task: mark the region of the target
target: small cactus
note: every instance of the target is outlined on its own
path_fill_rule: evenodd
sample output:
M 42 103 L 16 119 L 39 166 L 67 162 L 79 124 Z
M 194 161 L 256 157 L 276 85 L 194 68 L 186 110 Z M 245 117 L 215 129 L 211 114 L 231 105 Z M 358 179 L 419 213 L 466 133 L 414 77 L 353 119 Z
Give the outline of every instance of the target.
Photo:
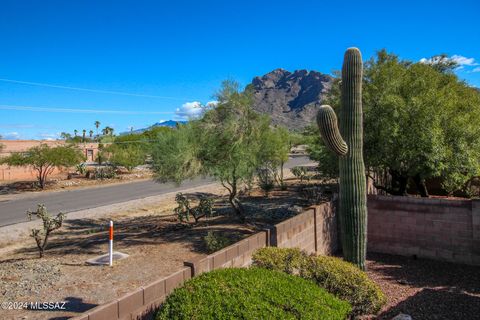
M 53 217 L 48 213 L 46 207 L 42 204 L 38 204 L 36 211 L 27 211 L 27 216 L 30 221 L 34 217 L 41 218 L 43 225 L 43 230 L 37 229 L 35 228 L 31 230 L 31 236 L 35 239 L 39 252 L 39 256 L 41 259 L 44 255 L 44 252 L 47 246 L 50 234 L 57 229 L 61 228 L 63 221 L 65 217 L 65 214 L 60 212 L 57 216 Z
M 340 189 L 339 202 L 339 217 L 343 255 L 346 260 L 351 262 L 363 270 L 365 269 L 367 226 L 366 179 L 363 157 L 363 125 L 362 102 L 362 81 L 363 65 L 360 51 L 356 48 L 349 48 L 345 54 L 342 70 L 341 97 L 340 129 L 337 125 L 337 118 L 332 108 L 327 105 L 322 106 L 318 112 L 317 121 L 321 135 L 327 147 L 339 156 Z

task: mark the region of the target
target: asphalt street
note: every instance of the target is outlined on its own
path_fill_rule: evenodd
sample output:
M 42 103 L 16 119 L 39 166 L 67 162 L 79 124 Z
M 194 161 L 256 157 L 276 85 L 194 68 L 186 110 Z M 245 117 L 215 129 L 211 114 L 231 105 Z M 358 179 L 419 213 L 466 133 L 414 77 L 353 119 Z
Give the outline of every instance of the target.
M 0 201 L 0 226 L 9 225 L 26 221 L 26 210 L 35 210 L 38 204 L 45 204 L 49 212 L 54 213 L 63 212 L 65 213 L 94 208 L 107 205 L 139 199 L 151 196 L 159 195 L 171 192 L 176 192 L 212 183 L 214 179 L 208 178 L 198 178 L 190 181 L 186 181 L 179 186 L 172 183 L 158 183 L 154 181 L 143 181 L 92 188 L 87 188 L 57 192 L 47 192 L 30 196 L 24 197 L 20 199 Z M 306 164 L 312 162 L 306 157 L 294 157 L 289 160 L 285 166 L 287 168 Z

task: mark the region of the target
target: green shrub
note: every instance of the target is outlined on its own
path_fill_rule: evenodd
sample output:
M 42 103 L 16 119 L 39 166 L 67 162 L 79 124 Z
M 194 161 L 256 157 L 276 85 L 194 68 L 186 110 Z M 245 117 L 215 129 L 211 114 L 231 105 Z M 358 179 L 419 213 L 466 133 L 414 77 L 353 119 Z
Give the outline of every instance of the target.
M 369 314 L 373 314 L 377 313 L 385 302 L 385 297 L 378 286 L 374 282 L 368 278 L 367 274 L 359 269 L 355 266 L 336 257 L 322 256 L 310 256 L 296 248 L 281 248 L 270 247 L 257 250 L 253 255 L 253 263 L 257 266 L 288 273 L 295 273 L 298 269 L 302 278 L 315 281 L 320 287 L 324 288 L 330 293 L 335 295 L 339 298 L 350 302 L 353 307 L 353 313 L 357 315 Z
M 205 247 L 206 247 L 208 253 L 212 253 L 220 250 L 226 247 L 231 244 L 232 244 L 232 240 L 218 233 L 212 232 L 214 231 L 209 231 L 205 237 L 204 238 Z
M 175 289 L 173 293 L 168 297 L 163 306 L 157 314 L 156 319 L 287 319 L 346 319 L 352 310 L 348 303 L 335 297 L 313 283 L 296 276 L 260 268 L 241 269 L 229 268 L 205 273 L 186 282 L 183 287 Z
M 386 299 L 380 288 L 367 275 L 367 274 L 352 264 L 345 261 L 339 258 L 326 256 L 312 256 L 307 259 L 305 264 L 301 271 L 301 276 L 305 278 L 314 280 L 317 284 L 336 296 L 349 302 L 353 307 L 353 313 L 357 315 L 371 314 L 375 314 L 379 311 L 386 301 Z
M 301 180 L 302 183 L 303 181 L 303 180 L 307 178 L 307 171 L 305 167 L 298 166 L 291 168 L 291 173 L 297 178 Z
M 302 267 L 307 259 L 307 255 L 303 252 L 295 248 L 288 248 L 266 247 L 267 248 L 262 248 L 255 251 L 252 257 L 252 261 L 254 266 L 256 266 L 272 270 L 284 272 L 291 274 L 297 273 Z

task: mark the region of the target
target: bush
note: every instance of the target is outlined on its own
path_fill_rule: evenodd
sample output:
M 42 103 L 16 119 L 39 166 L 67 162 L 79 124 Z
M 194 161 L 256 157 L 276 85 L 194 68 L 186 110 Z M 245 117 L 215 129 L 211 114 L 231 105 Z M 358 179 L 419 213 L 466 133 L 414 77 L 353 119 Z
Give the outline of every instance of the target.
M 298 272 L 304 264 L 307 258 L 306 254 L 295 248 L 288 248 L 266 247 L 267 248 L 262 248 L 255 251 L 252 257 L 254 267 L 255 266 L 260 267 L 281 272 L 285 272 L 289 274 L 293 274 Z
M 297 178 L 301 180 L 301 182 L 302 182 L 307 179 L 308 179 L 307 170 L 305 167 L 298 166 L 291 168 L 291 173 Z
M 274 188 L 275 182 L 274 177 L 274 173 L 272 169 L 267 167 L 266 168 L 262 168 L 257 170 L 258 184 L 264 193 L 265 197 L 268 197 L 270 190 L 271 192 Z
M 112 179 L 116 177 L 117 175 L 114 168 L 109 166 L 105 166 L 107 167 L 99 167 L 95 168 L 93 172 L 88 170 L 87 174 L 87 178 L 92 179 L 100 180 L 107 179 Z
M 385 297 L 378 286 L 374 282 L 368 278 L 367 274 L 359 269 L 355 266 L 336 257 L 322 256 L 309 256 L 298 249 L 292 249 L 268 247 L 257 250 L 253 256 L 253 261 L 254 265 L 274 270 L 290 273 L 295 273 L 298 269 L 302 278 L 315 281 L 319 286 L 324 288 L 330 293 L 335 295 L 339 298 L 350 302 L 353 307 L 353 313 L 357 315 L 369 314 L 373 314 L 377 313 L 385 302 Z
M 220 250 L 226 247 L 232 243 L 232 241 L 226 237 L 218 233 L 212 232 L 214 231 L 209 231 L 205 237 L 204 238 L 205 245 L 209 254 Z
M 240 269 L 228 268 L 205 273 L 186 282 L 183 287 L 175 289 L 173 293 L 168 297 L 160 311 L 156 314 L 156 319 L 274 319 L 346 319 L 351 311 L 350 305 L 328 293 L 323 289 L 310 282 L 295 276 L 260 268 Z
M 213 214 L 213 206 L 214 202 L 212 198 L 202 197 L 196 207 L 193 207 L 190 200 L 186 196 L 181 193 L 177 193 L 175 199 L 177 206 L 174 211 L 177 215 L 177 217 L 180 222 L 184 222 L 189 220 L 191 215 L 194 218 L 195 224 L 198 223 L 199 219 L 203 217 L 211 217 Z

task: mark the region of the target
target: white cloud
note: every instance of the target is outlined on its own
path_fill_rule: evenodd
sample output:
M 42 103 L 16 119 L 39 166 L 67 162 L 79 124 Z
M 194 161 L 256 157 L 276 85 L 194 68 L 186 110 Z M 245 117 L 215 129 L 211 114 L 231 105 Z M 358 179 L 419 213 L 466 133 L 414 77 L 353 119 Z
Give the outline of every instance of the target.
M 477 67 L 473 69 L 472 72 L 480 72 L 480 67 Z
M 20 134 L 17 132 L 8 132 L 10 133 L 2 134 L 2 139 L 9 140 L 16 140 L 20 139 Z
M 476 66 L 480 64 L 478 63 L 476 63 L 474 58 L 469 58 L 459 55 L 454 55 L 449 58 L 454 61 L 459 65 L 462 66 Z
M 175 114 L 178 117 L 182 119 L 194 119 L 200 117 L 204 112 L 206 108 L 201 103 L 197 101 L 192 101 L 194 102 L 188 102 L 184 103 L 181 107 L 176 109 Z
M 206 106 L 209 107 L 214 107 L 218 105 L 218 101 L 210 101 L 208 102 L 207 102 Z
M 429 64 L 435 64 L 443 61 L 444 62 L 452 61 L 456 63 L 457 65 L 456 71 L 457 70 L 465 69 L 465 65 L 467 67 L 471 67 L 480 65 L 480 64 L 476 62 L 474 58 L 469 58 L 459 55 L 454 54 L 450 57 L 444 57 L 438 56 L 430 58 L 424 58 L 420 59 L 421 64 L 422 63 Z M 474 68 L 477 69 L 479 68 Z
M 42 140 L 54 140 L 58 139 L 59 135 L 56 133 L 40 133 L 36 136 Z

